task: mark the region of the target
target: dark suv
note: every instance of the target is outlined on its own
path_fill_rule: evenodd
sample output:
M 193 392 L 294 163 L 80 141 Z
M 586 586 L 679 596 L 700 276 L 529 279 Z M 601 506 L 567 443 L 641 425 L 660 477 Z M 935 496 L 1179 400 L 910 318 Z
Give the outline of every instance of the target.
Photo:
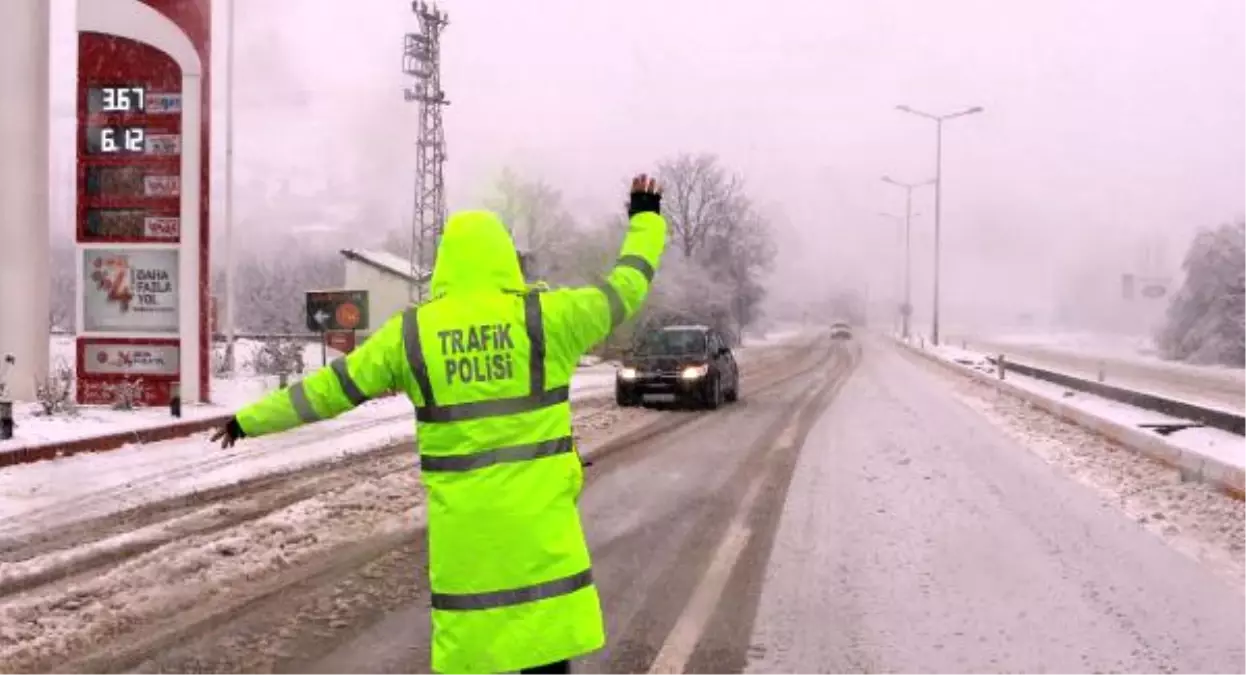
M 648 401 L 680 403 L 693 402 L 709 409 L 715 409 L 723 403 L 737 400 L 739 393 L 739 372 L 734 356 L 720 333 L 712 328 L 699 326 L 669 326 L 647 333 L 624 361 L 616 376 L 616 401 L 619 406 L 636 406 Z

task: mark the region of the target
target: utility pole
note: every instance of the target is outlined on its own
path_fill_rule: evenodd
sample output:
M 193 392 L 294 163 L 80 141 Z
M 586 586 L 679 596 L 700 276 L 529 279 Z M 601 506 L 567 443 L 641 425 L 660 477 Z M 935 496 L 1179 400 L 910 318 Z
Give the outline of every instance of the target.
M 424 299 L 424 288 L 419 282 L 431 265 L 446 217 L 443 170 L 446 159 L 446 148 L 441 108 L 449 103 L 441 86 L 440 61 L 440 38 L 442 29 L 448 25 L 448 16 L 434 6 L 430 8 L 424 1 L 418 0 L 411 5 L 419 21 L 420 32 L 405 34 L 402 72 L 414 79 L 412 86 L 403 91 L 406 102 L 419 102 L 416 165 L 410 260 L 414 279 L 409 284 L 409 301 L 414 304 Z
M 934 180 L 935 188 L 934 258 L 933 311 L 931 341 L 936 347 L 939 343 L 940 323 L 940 255 L 941 227 L 941 167 L 943 122 L 950 119 L 983 112 L 983 108 L 979 106 L 972 107 L 953 113 L 942 115 L 936 115 L 920 111 L 905 105 L 897 105 L 897 110 L 919 116 L 936 122 L 936 175 Z
M 912 193 L 914 189 L 937 183 L 935 179 L 920 183 L 904 183 L 893 179 L 888 176 L 883 176 L 882 181 L 900 187 L 905 190 L 906 203 L 904 221 L 904 300 L 901 308 L 902 320 L 902 338 L 908 340 L 910 336 L 910 318 L 912 313 L 911 292 L 911 222 L 914 215 L 912 211 Z

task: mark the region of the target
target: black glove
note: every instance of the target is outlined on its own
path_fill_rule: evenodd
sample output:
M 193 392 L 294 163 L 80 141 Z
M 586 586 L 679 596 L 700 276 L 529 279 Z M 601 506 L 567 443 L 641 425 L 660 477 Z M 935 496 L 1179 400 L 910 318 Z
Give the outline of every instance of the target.
M 246 436 L 236 418 L 231 418 L 226 425 L 217 429 L 210 438 L 210 442 L 220 442 L 222 448 L 230 448 L 240 439 Z
M 651 212 L 660 215 L 661 189 L 656 180 L 644 174 L 640 174 L 633 178 L 630 193 L 630 200 L 628 206 L 628 214 L 629 218 L 643 212 Z

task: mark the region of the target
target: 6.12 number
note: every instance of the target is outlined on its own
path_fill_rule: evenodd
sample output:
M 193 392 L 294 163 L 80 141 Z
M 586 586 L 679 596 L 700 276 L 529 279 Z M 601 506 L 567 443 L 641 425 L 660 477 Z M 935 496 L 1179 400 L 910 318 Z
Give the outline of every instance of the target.
M 141 87 L 105 87 L 101 89 L 102 101 L 102 111 L 107 112 L 127 112 L 131 111 L 140 112 L 145 111 L 145 90 Z
M 145 146 L 145 130 L 141 127 L 123 127 L 119 128 L 105 127 L 100 130 L 100 152 L 105 153 L 143 153 Z M 119 130 L 123 135 L 119 144 L 117 136 Z

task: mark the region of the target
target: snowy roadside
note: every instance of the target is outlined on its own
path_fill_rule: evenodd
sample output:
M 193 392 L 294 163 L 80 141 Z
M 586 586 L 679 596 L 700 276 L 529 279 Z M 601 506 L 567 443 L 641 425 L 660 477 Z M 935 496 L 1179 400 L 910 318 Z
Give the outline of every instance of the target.
M 1246 511 L 1242 502 L 1205 483 L 1184 480 L 1180 471 L 1116 443 L 1100 435 L 1032 405 L 995 387 L 929 362 L 923 363 L 943 374 L 950 383 L 955 397 L 1052 465 L 1099 493 L 1104 500 L 1182 553 L 1204 563 L 1238 589 L 1243 591 L 1246 565 L 1243 548 L 1246 535 Z M 1236 446 L 1240 452 L 1243 441 L 1237 437 Z
M 1096 418 L 1104 419 L 1131 428 L 1142 429 L 1141 424 L 1177 424 L 1190 422 L 1184 420 L 1068 388 L 1054 383 L 1009 372 L 1005 380 L 1011 385 L 1053 401 L 1076 408 Z M 1246 468 L 1246 445 L 1242 437 L 1219 429 L 1202 427 L 1183 429 L 1165 437 L 1163 441 L 1176 447 L 1239 469 Z M 983 372 L 993 374 L 997 372 L 994 364 L 988 362 L 984 354 L 951 346 L 943 345 L 927 351 L 941 359 Z
M 1077 348 L 1034 340 L 1028 341 L 1017 339 L 1010 342 L 1005 335 L 1002 339 L 985 339 L 951 340 L 952 344 L 963 344 L 974 351 L 995 354 L 1002 352 L 1018 361 L 1094 380 L 1102 375 L 1106 383 L 1200 404 L 1241 412 L 1246 409 L 1246 374 L 1243 369 L 1220 366 L 1202 366 L 1162 360 L 1155 356 L 1145 356 L 1125 351 L 1096 348 Z
M 184 405 L 181 419 L 172 417 L 166 408 L 139 408 L 131 410 L 115 410 L 107 406 L 80 406 L 71 414 L 44 415 L 38 402 L 18 402 L 14 407 L 16 427 L 14 439 L 0 442 L 0 453 L 39 444 L 66 442 L 123 432 L 156 429 L 178 422 L 186 422 L 223 416 L 278 386 L 278 376 L 258 374 L 254 368 L 262 346 L 257 340 L 238 340 L 236 352 L 239 366 L 237 376 L 232 378 L 214 377 L 210 384 L 211 404 Z M 75 358 L 74 336 L 55 335 L 50 337 L 50 359 L 54 369 L 72 368 Z M 303 347 L 303 358 L 308 371 L 319 367 L 323 358 L 319 344 L 309 343 Z M 335 359 L 338 353 L 328 349 L 327 358 Z
M 301 566 L 324 563 L 342 550 L 354 550 L 373 541 L 415 535 L 424 518 L 423 491 L 411 455 L 398 454 L 352 469 L 342 483 L 228 528 L 177 538 L 106 569 L 96 568 L 0 598 L 0 662 L 5 670 L 36 670 L 97 645 L 121 638 L 136 626 L 148 625 L 235 596 L 241 597 L 274 577 L 296 573 Z M 64 564 L 67 558 L 81 557 L 139 540 L 160 537 L 165 531 L 183 529 L 221 517 L 221 513 L 246 508 L 248 496 L 210 504 L 156 524 L 72 549 L 47 552 L 33 558 L 10 562 L 15 574 L 37 574 L 41 566 Z M 587 451 L 612 435 L 621 426 L 642 423 L 657 412 L 620 408 L 601 402 L 577 407 L 575 428 Z

